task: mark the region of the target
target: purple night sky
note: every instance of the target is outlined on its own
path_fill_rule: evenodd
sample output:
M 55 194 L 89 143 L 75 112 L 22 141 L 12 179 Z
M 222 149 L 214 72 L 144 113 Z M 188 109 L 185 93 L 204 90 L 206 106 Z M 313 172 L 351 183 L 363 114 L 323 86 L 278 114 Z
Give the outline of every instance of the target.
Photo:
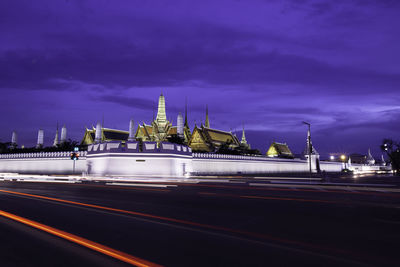
M 206 103 L 209 107 L 211 127 L 224 130 L 240 131 L 244 123 L 249 144 L 264 152 L 272 141 L 287 142 L 294 153 L 299 153 L 304 148 L 306 139 L 306 126 L 300 123 L 304 120 L 312 123 L 313 143 L 322 156 L 329 152 L 359 152 L 365 154 L 370 146 L 374 155 L 380 155 L 379 146 L 384 137 L 399 139 L 400 125 L 400 0 L 339 0 L 203 1 L 151 1 L 52 0 L 32 1 L 6 0 L 0 2 L 0 85 L 1 95 L 0 118 L 0 142 L 10 141 L 12 131 L 17 130 L 19 145 L 31 146 L 35 144 L 39 127 L 45 130 L 45 144 L 50 145 L 54 137 L 57 122 L 68 127 L 68 137 L 80 141 L 83 136 L 85 126 L 90 127 L 103 119 L 106 127 L 127 130 L 131 116 L 137 123 L 150 122 L 156 110 L 158 97 L 161 92 L 166 96 L 167 116 L 175 125 L 178 112 L 184 112 L 185 97 L 188 101 L 190 126 L 199 125 L 204 121 Z

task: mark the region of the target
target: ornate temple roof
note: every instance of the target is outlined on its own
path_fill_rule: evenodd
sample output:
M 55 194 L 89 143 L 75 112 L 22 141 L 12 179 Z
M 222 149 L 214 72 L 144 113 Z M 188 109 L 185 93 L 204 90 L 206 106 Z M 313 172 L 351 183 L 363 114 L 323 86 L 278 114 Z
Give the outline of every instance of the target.
M 206 136 L 208 140 L 209 140 L 212 142 L 216 142 L 223 143 L 230 142 L 235 145 L 239 146 L 241 144 L 240 143 L 237 137 L 232 134 L 231 132 L 227 132 L 219 130 L 203 127 L 204 128 L 200 128 Z
M 128 140 L 129 134 L 129 133 L 130 132 L 121 130 L 106 128 L 102 128 L 102 141 L 124 141 Z M 94 142 L 96 129 L 93 126 L 93 129 L 86 129 L 83 139 L 80 144 L 91 144 Z
M 267 152 L 266 155 L 270 157 L 288 157 L 293 158 L 294 156 L 293 154 L 286 143 L 283 143 L 273 142 Z
M 213 151 L 216 147 L 220 146 L 225 143 L 230 143 L 234 147 L 240 146 L 240 142 L 236 136 L 229 132 L 219 130 L 207 128 L 203 126 L 199 128 L 196 126 L 192 134 L 189 144 L 190 147 L 195 150 L 208 151 Z

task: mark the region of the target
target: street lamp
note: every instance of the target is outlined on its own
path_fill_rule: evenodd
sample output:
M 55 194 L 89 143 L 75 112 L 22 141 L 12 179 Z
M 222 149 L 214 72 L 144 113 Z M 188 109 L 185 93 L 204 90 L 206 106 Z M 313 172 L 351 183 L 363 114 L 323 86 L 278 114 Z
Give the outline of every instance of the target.
M 342 154 L 340 157 L 341 161 L 342 160 L 344 164 L 344 168 L 347 169 L 346 162 L 346 155 Z
M 311 152 L 312 148 L 311 141 L 311 135 L 310 128 L 311 124 L 307 122 L 303 121 L 302 123 L 308 126 L 308 156 L 309 164 L 310 180 L 310 184 L 311 182 L 312 171 L 311 164 Z

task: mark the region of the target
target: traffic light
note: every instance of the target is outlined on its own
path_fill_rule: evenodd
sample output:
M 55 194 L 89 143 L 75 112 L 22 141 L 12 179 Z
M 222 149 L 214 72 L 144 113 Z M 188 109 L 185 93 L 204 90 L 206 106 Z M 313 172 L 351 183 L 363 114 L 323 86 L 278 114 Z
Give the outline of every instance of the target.
M 74 152 L 70 154 L 71 160 L 78 160 L 79 158 L 79 153 L 75 152 Z

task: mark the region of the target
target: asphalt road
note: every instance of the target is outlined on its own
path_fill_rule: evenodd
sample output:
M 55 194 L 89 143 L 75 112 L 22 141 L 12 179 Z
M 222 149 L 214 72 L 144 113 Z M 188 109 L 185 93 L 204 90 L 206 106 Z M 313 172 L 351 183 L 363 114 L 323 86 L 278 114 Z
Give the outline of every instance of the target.
M 378 186 L 347 186 L 292 184 L 283 185 L 269 184 L 267 180 L 243 178 L 233 179 L 229 182 L 169 183 L 130 184 L 84 183 L 67 184 L 57 183 L 0 182 L 0 210 L 68 233 L 149 262 L 167 266 L 392 266 L 400 264 L 400 196 L 397 178 L 370 177 L 368 181 Z M 122 261 L 6 217 L 0 215 L 1 266 L 129 266 Z

